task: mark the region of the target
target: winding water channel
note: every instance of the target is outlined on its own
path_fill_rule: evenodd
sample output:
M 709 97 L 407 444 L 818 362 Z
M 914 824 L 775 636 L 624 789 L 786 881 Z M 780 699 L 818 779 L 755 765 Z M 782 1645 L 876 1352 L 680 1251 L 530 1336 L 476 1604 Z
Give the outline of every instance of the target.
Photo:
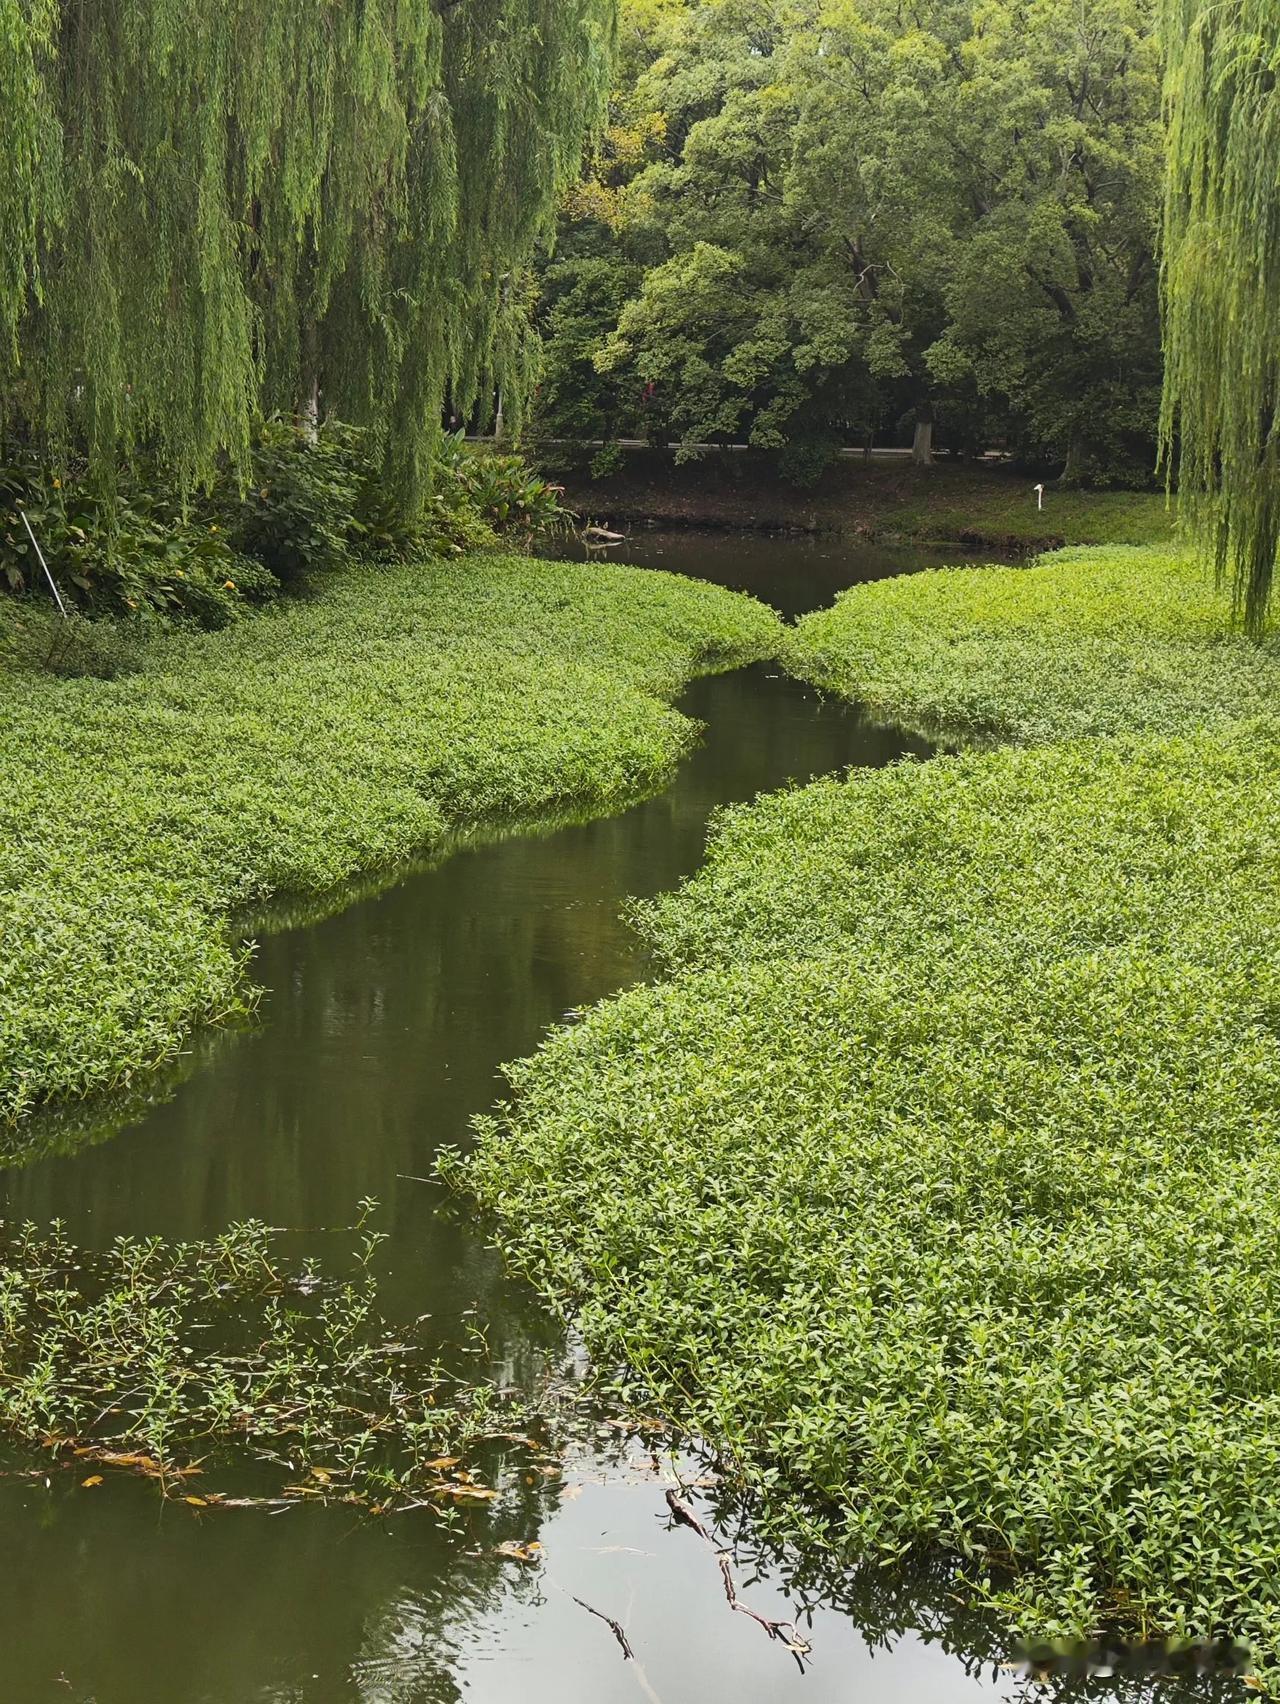
M 359 1197 L 377 1196 L 387 1240 L 378 1265 L 384 1311 L 394 1318 L 430 1313 L 446 1341 L 475 1308 L 506 1375 L 517 1381 L 570 1350 L 521 1286 L 507 1278 L 480 1231 L 428 1181 L 436 1146 L 466 1140 L 469 1119 L 500 1094 L 499 1064 L 533 1050 L 548 1024 L 646 974 L 646 963 L 618 913 L 625 896 L 669 889 L 700 863 L 708 814 L 719 805 L 852 764 L 879 765 L 921 748 L 762 665 L 694 684 L 681 703 L 708 731 L 665 792 L 615 817 L 469 845 L 318 922 L 282 927 L 262 938 L 255 976 L 268 990 L 256 1026 L 201 1042 L 181 1081 L 160 1086 L 143 1116 L 95 1141 L 2 1174 L 0 1215 L 65 1220 L 76 1238 L 100 1244 L 121 1231 L 197 1237 L 251 1215 L 298 1230 L 299 1246 L 324 1252 L 323 1227 L 348 1225 Z M 969 1656 L 929 1590 L 897 1586 L 843 1608 L 818 1597 L 812 1615 L 813 1667 L 804 1676 L 750 1619 L 728 1612 L 714 1556 L 666 1519 L 663 1482 L 634 1447 L 619 1459 L 584 1444 L 526 1512 L 519 1538 L 541 1540 L 546 1564 L 537 1572 L 495 1559 L 489 1542 L 447 1536 L 414 1514 L 381 1523 L 312 1507 L 202 1519 L 125 1480 L 86 1496 L 71 1479 L 0 1485 L 0 1704 L 419 1704 L 465 1698 L 484 1704 L 590 1704 L 646 1698 L 662 1704 L 946 1700 L 1013 1695 L 1013 1676 Z M 852 580 L 921 565 L 921 556 L 774 540 L 653 535 L 630 547 L 632 558 L 746 586 L 790 613 L 823 602 Z M 807 1601 L 795 1578 L 753 1554 L 747 1534 L 738 1546 L 739 1589 L 764 1614 L 791 1615 Z M 624 1623 L 637 1659 L 626 1663 L 606 1626 L 572 1601 L 577 1594 Z

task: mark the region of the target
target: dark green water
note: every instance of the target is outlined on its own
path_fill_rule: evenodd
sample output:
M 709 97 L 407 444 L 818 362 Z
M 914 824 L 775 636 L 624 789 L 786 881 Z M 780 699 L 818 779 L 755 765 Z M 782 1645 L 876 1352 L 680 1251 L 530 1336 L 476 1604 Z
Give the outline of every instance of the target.
M 643 975 L 646 967 L 618 914 L 623 897 L 669 888 L 699 865 L 708 815 L 718 805 L 853 764 L 884 764 L 914 747 L 763 666 L 696 683 L 683 707 L 707 724 L 707 737 L 664 793 L 613 818 L 473 846 L 311 926 L 285 927 L 263 938 L 255 975 L 270 990 L 254 1029 L 202 1042 L 183 1082 L 156 1093 L 144 1114 L 93 1143 L 3 1174 L 0 1216 L 65 1219 L 74 1236 L 97 1244 L 122 1231 L 197 1237 L 248 1215 L 297 1229 L 301 1246 L 324 1253 L 323 1228 L 348 1224 L 360 1196 L 380 1198 L 382 1307 L 394 1318 L 430 1313 L 444 1342 L 469 1308 L 486 1321 L 495 1357 L 513 1381 L 572 1351 L 456 1206 L 448 1213 L 428 1177 L 437 1145 L 466 1140 L 469 1119 L 500 1093 L 499 1063 L 532 1051 L 549 1024 Z M 580 1704 L 637 1699 L 758 1704 L 774 1699 L 899 1701 L 1012 1695 L 1013 1677 L 975 1662 L 938 1607 L 944 1591 L 885 1586 L 850 1610 L 820 1596 L 812 1604 L 813 1669 L 804 1676 L 752 1620 L 728 1611 L 714 1557 L 688 1530 L 669 1530 L 661 1477 L 636 1454 L 620 1464 L 584 1445 L 566 1462 L 564 1481 L 458 1539 L 413 1512 L 379 1524 L 333 1508 L 200 1516 L 124 1479 L 87 1492 L 65 1475 L 44 1484 L 0 1479 L 0 1704 L 412 1704 L 466 1698 L 481 1704 Z M 768 540 L 776 601 L 785 608 L 868 568 L 856 555 L 833 567 Z M 742 1596 L 766 1615 L 792 1615 L 809 1600 L 778 1563 L 755 1558 L 747 1534 L 737 1545 Z M 534 1574 L 492 1556 L 496 1537 L 539 1538 L 546 1565 Z M 624 1622 L 638 1660 L 625 1663 L 607 1627 L 573 1602 L 576 1594 Z M 742 578 L 759 585 L 758 540 L 745 540 Z M 720 537 L 712 578 L 734 578 L 730 542 Z M 678 566 L 695 571 L 704 540 L 684 539 Z
M 741 532 L 713 529 L 671 529 L 637 527 L 604 554 L 607 560 L 680 572 L 747 592 L 774 606 L 788 619 L 829 604 L 840 591 L 851 585 L 926 568 L 993 560 L 992 554 L 961 545 L 895 545 L 822 534 Z M 566 554 L 582 555 L 581 546 L 566 547 Z

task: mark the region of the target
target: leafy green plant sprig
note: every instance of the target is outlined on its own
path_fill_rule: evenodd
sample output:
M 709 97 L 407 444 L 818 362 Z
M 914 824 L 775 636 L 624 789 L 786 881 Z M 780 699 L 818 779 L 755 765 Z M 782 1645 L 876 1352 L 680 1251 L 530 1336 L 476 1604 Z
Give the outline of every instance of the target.
M 205 1242 L 121 1238 L 100 1254 L 71 1243 L 62 1227 L 0 1226 L 0 1430 L 12 1441 L 43 1451 L 95 1487 L 108 1472 L 129 1472 L 153 1479 L 166 1494 L 203 1508 L 337 1498 L 384 1514 L 411 1503 L 449 1519 L 451 1511 L 494 1501 L 500 1492 L 477 1467 L 480 1456 L 499 1480 L 516 1443 L 522 1468 L 543 1443 L 527 1434 L 535 1420 L 527 1399 L 459 1370 L 485 1351 L 482 1338 L 457 1347 L 446 1357 L 390 1326 L 378 1314 L 376 1282 L 368 1270 L 372 1201 L 361 1202 L 361 1245 L 352 1277 L 327 1277 L 310 1261 L 295 1266 L 284 1259 L 265 1225 L 246 1221 Z

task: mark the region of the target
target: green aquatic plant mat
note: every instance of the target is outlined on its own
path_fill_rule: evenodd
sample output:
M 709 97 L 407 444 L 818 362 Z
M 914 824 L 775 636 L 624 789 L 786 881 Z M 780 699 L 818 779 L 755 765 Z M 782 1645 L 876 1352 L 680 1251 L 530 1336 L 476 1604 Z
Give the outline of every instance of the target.
M 776 651 L 778 618 L 751 599 L 669 575 L 603 565 L 551 563 L 497 555 L 352 572 L 315 600 L 277 607 L 222 633 L 173 637 L 150 646 L 142 670 L 120 680 L 39 680 L 20 670 L 0 680 L 0 1117 L 14 1118 L 47 1098 L 120 1084 L 180 1047 L 196 1021 L 225 1015 L 245 1000 L 244 961 L 228 919 L 279 892 L 315 892 L 431 848 L 453 828 L 576 802 L 607 808 L 658 784 L 697 732 L 668 702 L 689 677 Z
M 1271 712 L 1280 701 L 1280 639 L 1266 636 L 1257 644 L 1235 631 L 1229 600 L 1194 562 L 1168 547 L 1079 547 L 1045 555 L 1030 567 L 935 570 L 855 587 L 800 623 L 786 657 L 794 672 L 863 702 L 881 717 L 944 734 L 1038 741 L 1138 731 L 1167 734 Z
M 963 1594 L 998 1606 L 1006 1627 L 1026 1635 L 1242 1635 L 1272 1676 L 1280 1650 L 1280 861 L 1280 725 L 1258 723 L 1181 739 L 1094 741 L 932 760 L 810 785 L 722 815 L 703 873 L 636 914 L 666 974 L 598 1007 L 511 1071 L 513 1101 L 446 1170 L 491 1208 L 510 1257 L 579 1321 L 601 1365 L 626 1365 L 636 1399 L 726 1445 L 758 1499 L 765 1531 L 851 1562 L 940 1548 L 957 1560 Z
M 371 1262 L 383 1234 L 368 1228 L 375 1201 L 364 1201 L 341 1274 L 284 1254 L 281 1237 L 256 1221 L 233 1225 L 214 1239 L 188 1242 L 120 1237 L 102 1251 L 71 1243 L 62 1228 L 0 1225 L 0 1435 L 23 1448 L 7 1453 L 0 1479 L 72 1472 L 92 1491 L 120 1473 L 148 1478 L 168 1497 L 207 1511 L 337 1500 L 379 1514 L 422 1508 L 450 1523 L 460 1509 L 494 1503 L 546 1453 L 533 1394 L 497 1384 L 486 1343 L 478 1328 L 449 1346 L 425 1342 L 421 1322 L 403 1331 L 382 1318 Z

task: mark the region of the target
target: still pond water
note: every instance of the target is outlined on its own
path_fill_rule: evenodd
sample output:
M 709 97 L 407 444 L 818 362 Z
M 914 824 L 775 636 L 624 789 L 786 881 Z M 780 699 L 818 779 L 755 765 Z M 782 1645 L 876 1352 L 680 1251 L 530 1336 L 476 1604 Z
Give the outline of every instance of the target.
M 261 940 L 255 978 L 269 990 L 255 1026 L 206 1040 L 133 1122 L 0 1176 L 0 1217 L 66 1220 L 72 1236 L 97 1245 L 122 1232 L 198 1237 L 250 1216 L 297 1231 L 299 1247 L 324 1253 L 324 1228 L 349 1225 L 360 1197 L 377 1196 L 386 1241 L 378 1265 L 383 1311 L 395 1319 L 429 1313 L 445 1342 L 476 1309 L 504 1377 L 518 1383 L 574 1356 L 557 1327 L 505 1273 L 477 1227 L 428 1180 L 437 1145 L 466 1141 L 469 1120 L 501 1093 L 500 1063 L 531 1052 L 550 1023 L 646 974 L 642 953 L 618 915 L 625 896 L 667 890 L 699 866 L 708 816 L 717 806 L 853 764 L 880 765 L 924 748 L 760 665 L 692 685 L 681 706 L 707 725 L 706 739 L 662 794 L 611 818 L 469 845 L 318 922 L 278 922 Z M 483 1517 L 460 1539 L 413 1512 L 380 1524 L 335 1508 L 199 1516 L 123 1479 L 90 1493 L 56 1473 L 50 1484 L 0 1480 L 0 1704 L 543 1704 L 689 1704 L 990 1699 L 1020 1695 L 1025 1685 L 947 1620 L 945 1582 L 894 1582 L 850 1596 L 801 1584 L 791 1564 L 755 1555 L 748 1530 L 735 1531 L 739 1592 L 766 1616 L 800 1616 L 814 1656 L 806 1674 L 748 1618 L 729 1612 L 713 1554 L 686 1529 L 672 1529 L 663 1495 L 672 1480 L 641 1448 L 577 1445 L 521 1536 L 545 1547 L 539 1570 L 496 1559 Z M 651 534 L 629 543 L 626 558 L 743 586 L 794 615 L 858 580 L 927 565 L 923 555 L 796 540 Z M 637 1656 L 625 1662 L 607 1626 L 573 1601 L 577 1595 L 621 1621 Z

